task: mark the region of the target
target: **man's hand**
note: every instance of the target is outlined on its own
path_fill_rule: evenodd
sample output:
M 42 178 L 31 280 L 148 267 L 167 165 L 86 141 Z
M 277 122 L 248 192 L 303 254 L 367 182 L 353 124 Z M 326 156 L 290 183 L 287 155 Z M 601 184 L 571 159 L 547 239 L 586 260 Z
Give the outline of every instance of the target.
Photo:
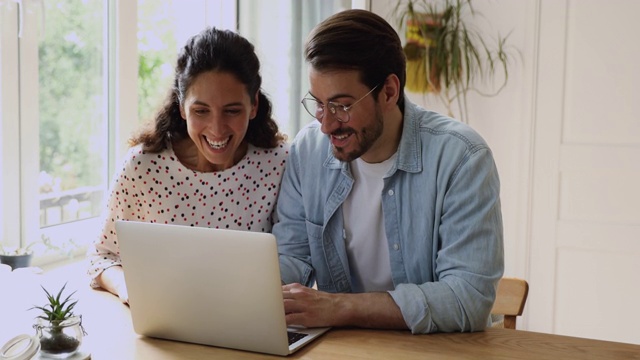
M 287 325 L 301 325 L 307 327 L 316 327 L 335 326 L 340 323 L 339 309 L 342 304 L 338 300 L 339 294 L 331 294 L 306 287 L 298 283 L 283 285 L 283 291 L 284 303 Z
M 309 288 L 297 283 L 282 286 L 287 325 L 299 325 L 307 327 L 344 326 L 355 326 L 369 328 L 392 329 L 408 329 L 399 308 L 387 292 L 378 292 L 355 294 L 333 294 Z

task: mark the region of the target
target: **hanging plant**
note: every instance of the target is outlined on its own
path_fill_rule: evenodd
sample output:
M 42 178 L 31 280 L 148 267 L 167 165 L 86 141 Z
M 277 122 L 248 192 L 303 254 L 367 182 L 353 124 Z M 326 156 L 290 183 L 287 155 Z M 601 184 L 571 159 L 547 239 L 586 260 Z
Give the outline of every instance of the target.
M 429 62 L 429 58 L 435 55 L 438 38 L 442 30 L 441 15 L 439 14 L 416 13 L 414 18 L 410 18 L 406 20 L 406 44 L 404 48 L 405 55 L 407 59 L 407 73 L 412 75 L 407 77 L 406 88 L 411 91 L 421 93 L 432 92 L 440 92 L 441 88 L 440 81 L 440 69 L 435 62 Z
M 497 37 L 495 49 L 490 48 L 482 34 L 468 23 L 469 19 L 477 14 L 472 5 L 471 0 L 406 0 L 397 2 L 393 13 L 400 28 L 406 30 L 406 42 L 404 49 L 407 60 L 407 79 L 406 86 L 409 91 L 434 94 L 447 106 L 448 115 L 453 117 L 453 108 L 457 105 L 460 120 L 466 122 L 468 118 L 467 97 L 469 91 L 473 90 L 484 96 L 495 96 L 505 87 L 508 79 L 508 55 L 504 48 L 508 37 Z M 503 73 L 505 79 L 495 92 L 489 93 L 482 92 L 475 87 L 476 82 L 493 78 L 497 71 Z

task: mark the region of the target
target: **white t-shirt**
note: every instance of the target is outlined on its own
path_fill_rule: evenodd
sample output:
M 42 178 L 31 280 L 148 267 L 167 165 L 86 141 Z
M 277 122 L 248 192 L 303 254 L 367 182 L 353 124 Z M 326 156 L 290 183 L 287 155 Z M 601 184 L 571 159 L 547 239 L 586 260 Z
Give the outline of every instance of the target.
M 276 202 L 289 148 L 287 143 L 272 149 L 264 149 L 249 145 L 247 153 L 234 167 L 218 172 L 200 172 L 189 169 L 180 162 L 171 148 L 158 153 L 144 153 L 140 144 L 129 150 L 123 165 L 115 175 L 107 202 L 107 206 L 102 233 L 94 242 L 94 248 L 88 253 L 90 264 L 88 273 L 93 279 L 109 266 L 120 265 L 119 246 L 115 226 L 115 220 L 125 220 L 264 232 L 270 232 L 274 221 Z M 92 280 L 91 285 L 95 287 L 96 283 Z
M 342 206 L 345 228 L 345 239 L 351 275 L 353 292 L 365 292 L 393 290 L 394 286 L 391 277 L 388 243 L 385 231 L 381 200 L 381 194 L 383 187 L 383 177 L 388 172 L 396 157 L 395 155 L 383 162 L 371 164 L 359 158 L 350 163 L 352 175 L 355 180 L 353 188 Z

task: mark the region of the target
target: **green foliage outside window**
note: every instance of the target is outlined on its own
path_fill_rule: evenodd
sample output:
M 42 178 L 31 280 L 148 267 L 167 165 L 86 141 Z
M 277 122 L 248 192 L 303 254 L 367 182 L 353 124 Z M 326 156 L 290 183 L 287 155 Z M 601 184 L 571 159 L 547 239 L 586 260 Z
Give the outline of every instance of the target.
M 96 186 L 104 183 L 102 168 L 107 147 L 106 126 L 106 58 L 105 28 L 106 8 L 103 0 L 44 1 L 45 20 L 39 43 L 39 62 L 40 164 L 41 176 L 48 178 L 46 186 L 41 186 L 40 192 L 63 191 L 88 186 Z M 138 90 L 138 119 L 120 119 L 126 121 L 143 122 L 151 119 L 162 102 L 171 84 L 176 53 L 175 26 L 171 18 L 170 1 L 140 0 L 138 10 L 139 69 Z
M 158 108 L 162 103 L 171 85 L 174 74 L 174 68 L 177 51 L 177 42 L 175 36 L 175 21 L 171 15 L 172 1 L 144 0 L 138 0 L 138 49 L 139 53 L 138 82 L 138 107 L 139 121 L 144 122 L 152 120 Z
M 99 139 L 105 133 L 104 107 L 105 99 L 103 67 L 104 63 L 103 23 L 104 11 L 103 0 L 67 1 L 44 2 L 46 21 L 40 31 L 39 62 L 40 170 L 51 177 L 60 179 L 59 190 L 65 190 L 85 186 L 99 185 L 103 182 L 102 175 L 103 150 L 102 146 L 106 145 L 106 139 Z

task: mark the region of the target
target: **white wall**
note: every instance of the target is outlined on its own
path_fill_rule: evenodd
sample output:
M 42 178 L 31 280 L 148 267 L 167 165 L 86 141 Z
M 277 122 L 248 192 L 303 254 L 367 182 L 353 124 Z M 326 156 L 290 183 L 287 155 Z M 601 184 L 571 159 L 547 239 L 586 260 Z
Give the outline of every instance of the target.
M 472 97 L 469 104 L 470 124 L 484 136 L 493 150 L 501 178 L 501 193 L 505 235 L 505 275 L 523 277 L 530 282 L 530 293 L 523 318 L 517 325 L 521 329 L 640 344 L 640 335 L 636 328 L 640 318 L 637 301 L 640 297 L 640 261 L 640 207 L 640 159 L 640 72 L 636 69 L 640 60 L 640 23 L 634 20 L 640 10 L 640 2 L 627 0 L 518 0 L 474 0 L 473 5 L 484 17 L 475 23 L 487 34 L 512 32 L 508 41 L 522 54 L 510 68 L 509 85 L 495 98 Z M 390 14 L 396 1 L 372 0 L 371 10 L 395 23 Z M 409 98 L 425 107 L 442 111 L 442 107 L 418 94 L 411 94 Z

